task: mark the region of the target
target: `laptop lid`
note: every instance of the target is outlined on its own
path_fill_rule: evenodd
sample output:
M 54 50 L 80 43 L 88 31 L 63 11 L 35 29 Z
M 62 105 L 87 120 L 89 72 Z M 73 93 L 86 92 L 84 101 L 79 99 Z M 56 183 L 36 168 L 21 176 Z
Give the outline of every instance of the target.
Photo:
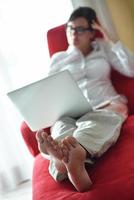
M 92 109 L 89 103 L 84 96 L 82 92 L 79 88 L 77 84 L 74 80 L 71 74 L 68 70 L 63 71 L 28 85 L 8 93 L 7 94 L 22 116 L 24 120 L 28 125 L 32 131 L 36 131 L 40 129 L 52 126 L 61 116 L 79 117 L 87 112 Z

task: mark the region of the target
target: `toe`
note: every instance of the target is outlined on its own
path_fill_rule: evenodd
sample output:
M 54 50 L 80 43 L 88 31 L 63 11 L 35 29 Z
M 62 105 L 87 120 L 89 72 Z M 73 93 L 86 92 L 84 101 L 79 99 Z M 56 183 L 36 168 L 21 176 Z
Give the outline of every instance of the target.
M 36 138 L 38 142 L 42 143 L 44 140 L 42 136 L 42 135 L 44 131 L 42 130 L 40 130 L 36 132 Z
M 75 138 L 71 136 L 68 136 L 66 139 L 68 143 L 72 145 L 74 148 L 79 144 Z
M 72 147 L 71 143 L 69 143 L 67 138 L 66 137 L 63 141 L 63 145 L 68 149 L 66 150 L 71 150 L 73 146 Z
M 68 159 L 68 155 L 69 157 L 67 149 L 64 147 L 62 150 L 62 154 L 63 156 L 62 161 L 66 163 L 67 163 L 69 158 Z
M 43 130 L 42 134 L 42 138 L 43 138 L 45 142 L 49 142 L 49 138 L 48 140 L 49 135 L 45 132 Z

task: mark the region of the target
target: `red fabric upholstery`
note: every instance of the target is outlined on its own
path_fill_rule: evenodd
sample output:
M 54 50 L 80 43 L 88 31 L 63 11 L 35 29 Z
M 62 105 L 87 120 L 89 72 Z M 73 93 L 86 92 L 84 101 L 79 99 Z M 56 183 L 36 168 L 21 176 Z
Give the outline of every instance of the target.
M 50 29 L 47 34 L 48 45 L 50 56 L 52 56 L 55 52 L 62 51 L 66 50 L 68 46 L 67 37 L 66 39 L 65 27 L 66 26 L 63 25 L 59 26 L 53 29 Z M 55 37 L 51 37 L 52 34 Z
M 90 176 L 94 184 L 91 189 L 87 192 L 83 193 L 76 192 L 75 188 L 67 181 L 60 183 L 55 182 L 51 177 L 48 172 L 48 161 L 41 157 L 38 150 L 37 143 L 35 138 L 35 134 L 29 129 L 25 122 L 22 123 L 21 129 L 22 135 L 30 151 L 35 158 L 33 173 L 33 200 L 53 200 L 51 199 L 60 200 L 111 200 L 115 199 L 128 200 L 134 200 L 134 136 L 134 114 L 134 96 L 132 92 L 134 87 L 134 79 L 123 76 L 116 71 L 112 71 L 112 80 L 114 85 L 118 92 L 125 95 L 128 99 L 128 103 L 130 114 L 123 126 L 120 137 L 116 144 L 112 147 L 92 166 L 89 167 L 88 170 Z M 55 52 L 66 49 L 67 47 L 67 43 L 64 26 L 60 26 L 50 30 L 47 35 L 48 39 L 48 44 L 50 52 L 50 56 Z M 49 128 L 45 131 L 49 132 Z

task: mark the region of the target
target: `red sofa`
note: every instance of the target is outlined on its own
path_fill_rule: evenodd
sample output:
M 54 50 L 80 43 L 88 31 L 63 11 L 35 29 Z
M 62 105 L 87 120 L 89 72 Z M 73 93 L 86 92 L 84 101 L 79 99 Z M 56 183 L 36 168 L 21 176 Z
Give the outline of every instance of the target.
M 31 153 L 35 158 L 33 170 L 32 184 L 33 194 L 33 200 L 84 200 L 134 200 L 134 94 L 133 90 L 134 86 L 134 79 L 126 77 L 122 75 L 115 71 L 112 71 L 111 75 L 113 83 L 118 92 L 124 94 L 128 98 L 129 116 L 125 122 L 122 128 L 121 134 L 116 144 L 107 151 L 95 164 L 91 166 L 87 169 L 93 182 L 92 188 L 89 189 L 89 191 L 82 193 L 77 192 L 70 182 L 67 180 L 60 183 L 55 182 L 51 177 L 48 172 L 48 167 L 49 161 L 45 159 L 40 155 L 35 137 L 35 132 L 31 131 L 25 122 L 22 123 L 21 128 L 21 132 L 25 142 L 28 148 Z M 68 45 L 67 42 L 65 33 L 64 26 L 59 26 L 59 27 L 52 29 L 48 33 L 48 43 L 50 54 L 50 56 L 55 52 L 66 49 Z M 49 132 L 49 128 L 45 131 Z

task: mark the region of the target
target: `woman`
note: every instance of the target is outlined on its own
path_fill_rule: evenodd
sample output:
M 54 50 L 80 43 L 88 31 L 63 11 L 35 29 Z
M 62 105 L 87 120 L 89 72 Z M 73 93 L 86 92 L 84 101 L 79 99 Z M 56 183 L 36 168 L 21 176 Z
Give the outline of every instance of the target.
M 78 119 L 71 118 L 67 116 L 64 116 L 55 123 L 51 129 L 51 136 L 46 133 L 42 130 L 40 130 L 36 133 L 39 149 L 43 156 L 49 155 L 50 162 L 49 171 L 50 173 L 56 181 L 60 181 L 68 177 L 71 182 L 78 191 L 82 192 L 88 190 L 92 184 L 89 176 L 85 168 L 85 162 L 92 163 L 94 159 L 104 154 L 117 140 L 119 136 L 121 127 L 127 116 L 127 103 L 126 98 L 118 94 L 113 87 L 110 78 L 110 71 L 112 66 L 122 73 L 129 76 L 134 76 L 134 69 L 132 68 L 134 61 L 134 55 L 119 42 L 114 41 L 108 34 L 101 25 L 98 24 L 96 14 L 94 10 L 88 7 L 80 7 L 71 14 L 66 27 L 66 32 L 69 45 L 67 51 L 56 53 L 52 58 L 49 75 L 67 69 L 71 72 L 74 78 L 77 82 L 83 93 L 92 106 L 94 110 Z M 104 39 L 98 40 L 94 40 L 95 30 L 99 30 L 103 35 Z

